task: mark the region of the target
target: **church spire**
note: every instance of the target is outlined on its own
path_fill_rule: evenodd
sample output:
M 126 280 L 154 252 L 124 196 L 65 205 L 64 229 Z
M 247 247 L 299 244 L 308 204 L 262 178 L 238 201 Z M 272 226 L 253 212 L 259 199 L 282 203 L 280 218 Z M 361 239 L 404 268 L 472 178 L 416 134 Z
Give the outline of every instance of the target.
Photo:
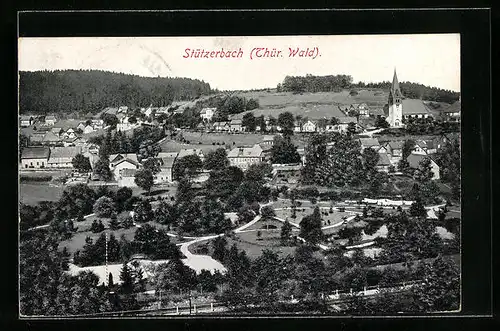
M 394 69 L 394 73 L 393 77 L 392 88 L 394 91 L 399 90 L 399 84 L 396 72 L 396 69 Z
M 392 85 L 391 90 L 392 94 L 396 97 L 397 95 L 398 97 L 402 96 L 402 95 L 399 84 L 396 72 L 396 70 L 394 67 L 394 73 Z

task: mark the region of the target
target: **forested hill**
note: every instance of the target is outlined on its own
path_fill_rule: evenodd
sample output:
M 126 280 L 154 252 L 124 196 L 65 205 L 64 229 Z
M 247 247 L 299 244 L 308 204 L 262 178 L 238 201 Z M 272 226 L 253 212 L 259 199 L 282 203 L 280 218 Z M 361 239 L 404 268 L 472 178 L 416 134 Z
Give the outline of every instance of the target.
M 106 107 L 128 106 L 133 107 L 146 107 L 152 104 L 156 106 L 167 106 L 173 101 L 193 99 L 201 95 L 210 93 L 211 89 L 209 84 L 199 80 L 184 78 L 160 78 L 142 77 L 133 75 L 94 70 L 59 70 L 52 71 L 20 72 L 20 80 L 19 84 L 20 94 L 20 113 L 26 113 L 43 114 L 55 112 L 60 113 L 71 112 L 96 113 Z
M 368 88 L 375 88 L 388 91 L 391 86 L 391 82 L 387 81 L 376 83 L 366 83 L 362 82 L 354 83 L 351 75 L 335 75 L 321 76 L 307 75 L 305 76 L 286 76 L 283 82 L 276 87 L 278 91 L 299 93 L 304 92 L 330 92 L 332 91 L 339 92 L 343 89 Z M 400 82 L 401 91 L 406 98 L 419 99 L 438 102 L 452 103 L 458 100 L 460 93 L 452 91 L 410 82 Z

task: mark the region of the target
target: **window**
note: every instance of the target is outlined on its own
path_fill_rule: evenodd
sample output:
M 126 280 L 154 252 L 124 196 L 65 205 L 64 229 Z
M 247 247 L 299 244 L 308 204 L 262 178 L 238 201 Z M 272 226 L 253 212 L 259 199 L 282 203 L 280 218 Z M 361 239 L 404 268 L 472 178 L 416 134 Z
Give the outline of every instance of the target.
M 28 164 L 25 164 L 25 168 L 28 168 Z
M 37 162 L 36 165 L 39 166 L 39 162 Z
M 33 166 L 33 162 L 30 162 L 30 166 Z

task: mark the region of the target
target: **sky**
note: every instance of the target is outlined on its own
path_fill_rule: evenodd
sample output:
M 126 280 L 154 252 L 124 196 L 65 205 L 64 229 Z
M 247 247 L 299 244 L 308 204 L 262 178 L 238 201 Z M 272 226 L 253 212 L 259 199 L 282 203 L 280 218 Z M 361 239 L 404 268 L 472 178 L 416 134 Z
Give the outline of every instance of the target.
M 215 37 L 125 37 L 31 38 L 19 38 L 19 71 L 55 70 L 60 69 L 93 69 L 133 74 L 151 77 L 184 77 L 203 80 L 219 90 L 242 90 L 275 87 L 287 76 L 347 74 L 352 76 L 354 82 L 362 81 L 369 82 L 392 81 L 393 73 L 396 68 L 399 82 L 408 81 L 460 92 L 460 34 L 413 34 L 409 35 L 358 35 Z M 186 48 L 209 51 L 232 51 L 235 56 L 241 47 L 242 57 L 230 58 L 186 58 Z M 278 57 L 257 57 L 260 53 L 254 49 L 266 47 L 270 50 L 282 51 Z M 290 49 L 309 50 L 310 57 L 290 57 Z

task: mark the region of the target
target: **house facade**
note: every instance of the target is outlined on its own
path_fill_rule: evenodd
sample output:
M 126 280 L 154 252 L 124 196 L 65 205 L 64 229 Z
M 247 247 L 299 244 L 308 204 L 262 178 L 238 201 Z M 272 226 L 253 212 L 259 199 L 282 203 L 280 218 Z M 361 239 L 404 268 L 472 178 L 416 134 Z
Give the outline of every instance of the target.
M 57 119 L 56 117 L 52 115 L 49 115 L 45 117 L 45 125 L 51 126 L 55 125 L 56 121 L 57 123 Z
M 67 147 L 54 147 L 50 149 L 50 156 L 48 160 L 48 167 L 53 168 L 73 168 L 72 159 L 78 154 L 82 153 L 82 148 L 74 146 L 69 146 Z
M 20 126 L 23 127 L 29 127 L 33 122 L 33 117 L 28 115 L 21 115 L 19 118 L 20 122 Z
M 217 108 L 203 108 L 200 113 L 200 116 L 204 121 L 209 122 L 211 121 L 215 113 L 216 109 Z
M 21 156 L 21 169 L 40 169 L 48 167 L 48 162 L 50 154 L 50 149 L 47 147 L 27 147 L 23 149 Z
M 255 146 L 249 147 L 236 147 L 231 150 L 228 154 L 228 158 L 231 166 L 236 166 L 243 170 L 247 170 L 250 165 L 259 163 L 263 161 L 264 157 L 263 153 L 263 149 L 257 144 L 253 145 Z

